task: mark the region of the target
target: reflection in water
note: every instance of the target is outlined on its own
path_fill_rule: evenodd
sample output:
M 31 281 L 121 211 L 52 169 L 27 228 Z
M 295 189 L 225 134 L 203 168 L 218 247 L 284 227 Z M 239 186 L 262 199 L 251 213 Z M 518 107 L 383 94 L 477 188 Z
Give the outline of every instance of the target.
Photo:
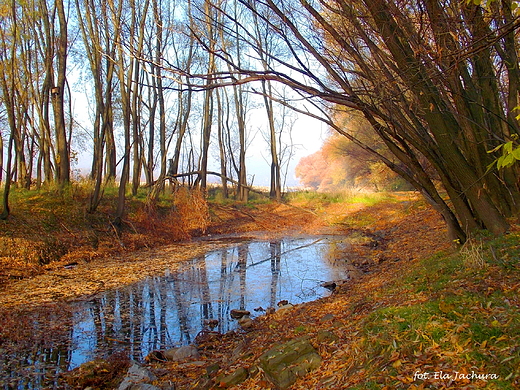
M 68 350 L 67 359 L 56 350 L 53 365 L 69 370 L 97 357 L 105 357 L 113 352 L 124 351 L 136 360 L 142 360 L 153 350 L 189 344 L 203 328 L 209 319 L 218 319 L 218 332 L 226 332 L 237 327 L 236 321 L 232 320 L 229 314 L 232 309 L 245 309 L 255 314 L 254 309 L 260 307 L 274 307 L 278 301 L 285 299 L 294 304 L 315 299 L 327 294 L 327 290 L 319 286 L 321 282 L 346 278 L 341 268 L 328 261 L 327 250 L 331 239 L 325 238 L 240 243 L 236 246 L 212 252 L 188 261 L 175 274 L 168 271 L 164 275 L 148 278 L 138 283 L 116 290 L 108 291 L 90 301 L 79 304 L 73 319 L 73 325 L 70 331 L 70 344 L 63 349 Z M 30 384 L 19 382 L 17 388 L 42 388 L 37 382 L 42 379 L 37 376 Z M 35 367 L 45 365 L 39 355 L 39 364 L 31 364 Z M 51 388 L 56 385 L 46 383 Z M 39 372 L 46 371 L 40 367 Z

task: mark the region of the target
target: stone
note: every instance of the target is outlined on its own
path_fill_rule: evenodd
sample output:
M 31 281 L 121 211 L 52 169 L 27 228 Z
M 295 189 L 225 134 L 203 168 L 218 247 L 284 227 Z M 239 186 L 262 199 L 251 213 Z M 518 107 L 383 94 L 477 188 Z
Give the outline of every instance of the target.
M 268 380 L 281 389 L 286 389 L 292 385 L 297 379 L 306 375 L 313 370 L 320 366 L 322 359 L 310 343 L 307 338 L 299 338 L 274 347 L 259 357 L 259 366 L 264 372 Z
M 249 316 L 245 316 L 239 319 L 238 320 L 239 325 L 244 329 L 249 329 L 253 327 L 253 321 Z
M 178 348 L 174 348 L 164 351 L 163 350 L 163 355 L 167 360 L 179 362 L 179 361 L 192 360 L 199 359 L 200 355 L 197 349 L 191 345 L 183 346 Z
M 327 314 L 326 314 L 322 317 L 320 319 L 321 322 L 325 322 L 327 321 L 334 320 L 335 318 L 335 316 L 333 314 L 329 313 Z
M 251 314 L 248 310 L 232 309 L 230 312 L 230 314 L 231 318 L 235 319 L 239 319 L 245 316 L 249 316 Z
M 126 376 L 118 388 L 118 390 L 133 390 L 138 385 L 144 384 L 147 382 L 151 382 L 157 379 L 157 378 L 151 371 L 146 368 L 141 366 L 134 362 L 129 368 Z
M 213 330 L 215 328 L 219 325 L 219 321 L 216 319 L 205 319 L 204 321 L 204 325 L 208 327 L 208 328 Z
M 331 291 L 333 291 L 335 290 L 337 286 L 336 282 L 332 281 L 328 281 L 321 284 L 321 287 L 323 287 Z
M 295 307 L 291 304 L 290 303 L 280 306 L 276 312 L 277 317 L 280 317 L 284 315 L 293 309 Z
M 204 344 L 213 343 L 215 342 L 222 337 L 222 333 L 215 331 L 211 331 L 205 330 L 203 329 L 195 338 L 194 343 L 200 346 L 200 345 Z
M 150 384 L 144 383 L 138 383 L 140 384 L 135 384 L 129 387 L 128 390 L 162 390 L 155 386 Z
M 275 313 L 276 312 L 275 308 L 271 307 L 269 307 L 266 311 L 266 315 L 271 315 Z
M 164 362 L 167 360 L 163 353 L 163 351 L 156 350 L 151 352 L 145 357 L 145 361 L 149 363 L 155 361 Z
M 244 367 L 240 367 L 229 375 L 217 377 L 217 385 L 221 388 L 229 388 L 237 385 L 242 382 L 246 380 L 248 376 L 248 371 Z
M 332 332 L 325 330 L 320 330 L 319 332 L 318 330 L 317 338 L 316 338 L 318 342 L 324 342 L 328 344 L 334 343 L 335 342 L 339 340 L 338 336 Z
M 188 368 L 201 367 L 205 367 L 207 363 L 206 361 L 188 361 L 190 362 L 183 363 L 178 365 L 177 367 L 181 369 Z
M 206 367 L 206 371 L 209 376 L 211 377 L 215 375 L 220 369 L 220 365 L 217 363 L 212 363 Z

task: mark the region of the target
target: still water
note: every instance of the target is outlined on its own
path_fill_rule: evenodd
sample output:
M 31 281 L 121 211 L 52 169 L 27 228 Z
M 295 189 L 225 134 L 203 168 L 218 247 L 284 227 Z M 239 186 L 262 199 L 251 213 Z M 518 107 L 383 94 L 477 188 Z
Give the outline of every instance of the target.
M 243 241 L 226 248 L 213 251 L 185 262 L 178 270 L 151 277 L 134 284 L 102 293 L 92 300 L 78 304 L 71 321 L 70 338 L 66 345 L 57 345 L 51 349 L 38 351 L 22 359 L 24 363 L 14 369 L 7 356 L 0 363 L 9 368 L 0 375 L 0 383 L 2 388 L 58 388 L 53 378 L 57 372 L 69 370 L 97 357 L 104 357 L 116 351 L 124 351 L 136 360 L 141 361 L 153 350 L 169 348 L 192 343 L 198 333 L 207 328 L 208 319 L 219 320 L 215 330 L 223 333 L 239 327 L 230 317 L 230 310 L 243 309 L 250 311 L 252 317 L 263 314 L 262 309 L 276 306 L 280 300 L 286 300 L 293 304 L 314 300 L 328 294 L 327 290 L 320 286 L 322 282 L 345 279 L 344 263 L 336 261 L 330 253 L 342 242 L 336 237 L 313 237 L 265 241 Z

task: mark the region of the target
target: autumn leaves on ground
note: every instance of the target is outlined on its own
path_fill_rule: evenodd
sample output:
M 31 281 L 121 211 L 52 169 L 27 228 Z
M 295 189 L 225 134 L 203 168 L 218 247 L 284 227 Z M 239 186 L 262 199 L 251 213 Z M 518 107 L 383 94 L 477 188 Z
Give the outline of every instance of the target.
M 192 240 L 199 236 L 237 233 L 265 237 L 305 234 L 347 234 L 358 231 L 377 238 L 377 245 L 354 244 L 351 252 L 340 256 L 350 256 L 361 271 L 356 278 L 338 288 L 332 296 L 296 307 L 282 315 L 261 316 L 246 330 L 200 341 L 198 364 L 153 362 L 149 366 L 159 377 L 154 384 L 160 387 L 173 382 L 176 389 L 219 388 L 219 379 L 242 368 L 250 377 L 233 388 L 242 389 L 275 388 L 256 367 L 259 356 L 276 344 L 305 336 L 323 359 L 319 367 L 293 384 L 292 389 L 392 389 L 396 388 L 475 389 L 520 389 L 520 321 L 519 304 L 520 279 L 518 271 L 520 252 L 519 232 L 515 223 L 507 236 L 495 238 L 483 234 L 470 240 L 460 250 L 448 242 L 441 219 L 413 193 L 341 197 L 318 195 L 293 196 L 285 205 L 259 199 L 247 205 L 230 203 L 213 196 L 209 202 L 196 193 L 183 190 L 152 204 L 144 197 L 131 200 L 123 229 L 119 230 L 110 223 L 110 193 L 105 194 L 106 202 L 95 215 L 85 213 L 86 192 L 79 186 L 49 200 L 49 194 L 14 192 L 12 218 L 1 222 L 0 244 L 1 274 L 0 346 L 15 339 L 21 346 L 45 335 L 21 329 L 16 323 L 38 313 L 43 319 L 45 310 L 61 311 L 67 301 L 84 299 L 103 291 L 173 267 L 172 258 L 179 262 L 217 245 Z M 118 364 L 111 363 L 98 370 L 95 381 L 78 371 L 67 380 L 77 388 L 112 388 L 128 366 L 119 356 Z M 164 258 L 146 257 L 152 247 L 177 242 Z M 64 277 L 64 265 L 76 264 Z

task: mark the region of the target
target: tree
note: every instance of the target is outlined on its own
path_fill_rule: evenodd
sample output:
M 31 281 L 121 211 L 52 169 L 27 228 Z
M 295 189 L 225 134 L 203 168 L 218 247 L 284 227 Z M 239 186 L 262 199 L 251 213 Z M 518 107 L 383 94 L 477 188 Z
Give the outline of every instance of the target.
M 301 158 L 295 170 L 296 175 L 304 186 L 315 190 L 319 189 L 327 170 L 327 162 L 326 157 L 321 150 L 308 156 Z
M 511 121 L 510 108 L 517 105 L 517 94 L 509 88 L 519 82 L 514 66 L 509 65 L 512 58 L 517 58 L 518 42 L 513 36 L 520 23 L 511 11 L 511 2 L 502 2 L 487 10 L 473 3 L 449 2 L 442 7 L 434 0 L 406 1 L 398 7 L 393 1 L 315 1 L 301 0 L 297 2 L 268 0 L 255 2 L 240 0 L 241 4 L 262 21 L 284 42 L 286 56 L 278 57 L 266 53 L 276 65 L 265 71 L 246 69 L 235 62 L 234 71 L 248 76 L 247 80 L 277 80 L 311 98 L 319 98 L 334 106 L 356 110 L 362 114 L 399 163 L 386 159 L 385 163 L 409 181 L 444 216 L 452 238 L 462 240 L 475 229 L 485 228 L 498 235 L 508 229 L 506 218 L 518 212 L 518 169 L 512 168 L 502 174 L 486 174 L 486 168 L 492 160 L 487 152 L 503 140 L 518 132 L 518 122 Z M 245 27 L 241 30 L 241 40 L 255 47 L 256 43 Z M 444 200 L 433 183 L 440 180 L 449 197 L 450 205 Z M 348 129 L 336 128 L 347 133 Z
M 326 139 L 321 149 L 317 152 L 301 159 L 295 170 L 297 176 L 304 185 L 315 190 L 326 192 L 353 189 L 386 190 L 404 190 L 410 188 L 403 179 L 381 162 L 380 158 L 372 153 L 360 147 L 347 138 L 335 132 L 331 132 Z M 359 139 L 376 151 L 384 156 L 395 164 L 400 163 L 385 149 L 383 144 L 372 131 L 370 125 L 363 121 L 359 116 L 354 115 L 335 119 Z
M 107 181 L 115 179 L 116 169 L 116 155 L 114 137 L 113 97 L 114 91 L 114 63 L 111 59 L 115 57 L 115 43 L 110 37 L 111 26 L 109 22 L 106 3 L 99 4 L 92 0 L 85 0 L 81 3 L 77 0 L 75 2 L 79 25 L 83 39 L 84 53 L 88 60 L 91 76 L 95 106 L 92 123 L 93 154 L 90 177 L 94 182 L 94 188 L 90 198 L 88 212 L 94 212 L 97 208 L 101 199 L 103 179 L 104 175 Z
M 18 17 L 16 4 L 13 0 L 6 9 L 3 18 L 2 28 L 0 30 L 1 36 L 0 65 L 1 63 L 0 84 L 2 95 L 2 102 L 5 108 L 10 131 L 8 144 L 7 155 L 6 174 L 2 202 L 2 212 L 0 215 L 0 219 L 5 220 L 10 215 L 9 198 L 12 181 L 12 164 L 13 146 L 15 142 L 15 138 L 19 138 L 19 130 L 17 118 L 16 102 L 15 98 L 18 87 L 16 82 L 16 78 L 13 73 L 17 68 L 18 32 Z
M 57 49 L 55 54 L 57 63 L 56 68 L 57 77 L 55 86 L 51 90 L 53 100 L 54 121 L 56 137 L 56 170 L 57 182 L 62 186 L 70 183 L 70 150 L 67 133 L 67 128 L 65 120 L 65 100 L 67 63 L 68 51 L 68 24 L 65 12 L 63 0 L 55 0 L 55 7 L 58 18 L 58 22 L 59 30 L 57 40 Z

